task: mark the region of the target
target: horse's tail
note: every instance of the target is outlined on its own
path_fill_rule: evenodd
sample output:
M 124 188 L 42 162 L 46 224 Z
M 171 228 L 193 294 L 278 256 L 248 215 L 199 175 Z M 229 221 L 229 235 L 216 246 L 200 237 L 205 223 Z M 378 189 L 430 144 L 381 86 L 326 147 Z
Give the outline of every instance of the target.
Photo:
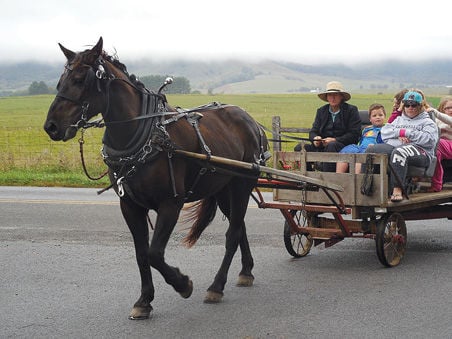
M 189 211 L 187 215 L 183 220 L 187 222 L 192 221 L 194 222 L 191 227 L 189 232 L 183 240 L 183 243 L 189 248 L 193 246 L 199 238 L 207 226 L 211 223 L 214 218 L 216 214 L 217 206 L 217 201 L 214 197 L 210 197 L 199 201 L 195 203 L 184 209 Z

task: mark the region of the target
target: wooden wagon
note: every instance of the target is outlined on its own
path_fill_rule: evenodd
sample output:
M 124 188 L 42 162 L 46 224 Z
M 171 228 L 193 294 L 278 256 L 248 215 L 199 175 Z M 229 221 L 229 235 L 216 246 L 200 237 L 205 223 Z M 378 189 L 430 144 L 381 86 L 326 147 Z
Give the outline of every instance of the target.
M 353 154 L 302 152 L 288 152 L 277 150 L 273 152 L 273 165 L 278 171 L 297 174 L 306 179 L 302 184 L 287 180 L 283 174 L 259 179 L 254 198 L 260 208 L 268 208 L 279 209 L 285 218 L 284 231 L 284 242 L 287 250 L 293 257 L 302 257 L 308 254 L 312 246 L 324 243 L 327 248 L 348 237 L 375 239 L 378 259 L 384 265 L 390 267 L 399 264 L 406 250 L 407 234 L 406 221 L 445 218 L 452 219 L 452 191 L 450 184 L 445 184 L 443 191 L 430 193 L 426 192 L 427 183 L 420 181 L 413 185 L 406 199 L 400 202 L 391 202 L 388 198 L 389 180 L 387 154 Z M 335 173 L 318 171 L 306 165 L 321 162 L 347 162 L 349 166 L 349 173 Z M 369 174 L 354 174 L 356 163 L 366 164 L 382 170 Z M 264 201 L 260 188 L 273 188 L 273 201 L 269 202 Z M 301 132 L 292 128 L 289 132 Z

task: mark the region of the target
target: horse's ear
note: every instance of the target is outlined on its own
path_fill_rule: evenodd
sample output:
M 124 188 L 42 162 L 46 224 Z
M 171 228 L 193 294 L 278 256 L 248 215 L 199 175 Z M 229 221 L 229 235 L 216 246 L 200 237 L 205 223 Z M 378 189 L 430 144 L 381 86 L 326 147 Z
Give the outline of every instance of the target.
M 58 44 L 60 48 L 66 57 L 68 61 L 72 60 L 75 57 L 76 53 L 75 53 L 70 50 L 66 48 L 62 45 L 60 43 Z
M 103 48 L 103 40 L 101 36 L 99 39 L 99 40 L 95 46 L 93 47 L 92 52 L 94 52 L 98 55 L 96 56 L 100 56 L 102 52 Z
M 92 64 L 102 55 L 103 49 L 103 40 L 101 36 L 99 40 L 96 44 L 91 50 L 85 52 L 87 52 L 87 53 L 84 59 L 84 61 L 88 64 Z

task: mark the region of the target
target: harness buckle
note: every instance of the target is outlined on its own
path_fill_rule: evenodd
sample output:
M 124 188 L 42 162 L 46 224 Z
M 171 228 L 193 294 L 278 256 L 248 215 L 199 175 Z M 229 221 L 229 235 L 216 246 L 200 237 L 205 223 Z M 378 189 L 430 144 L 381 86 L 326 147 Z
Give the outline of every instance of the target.
M 153 148 L 150 142 L 149 142 L 143 146 L 142 149 L 143 154 L 136 160 L 141 163 L 145 163 L 147 157 L 153 150 Z
M 122 182 L 124 179 L 124 177 L 122 177 L 116 180 L 118 181 L 116 182 L 118 189 L 118 195 L 119 197 L 123 197 L 124 195 L 124 190 Z
M 98 69 L 97 69 L 95 74 L 98 79 L 104 79 L 105 77 L 105 71 L 104 67 L 100 64 L 99 63 Z

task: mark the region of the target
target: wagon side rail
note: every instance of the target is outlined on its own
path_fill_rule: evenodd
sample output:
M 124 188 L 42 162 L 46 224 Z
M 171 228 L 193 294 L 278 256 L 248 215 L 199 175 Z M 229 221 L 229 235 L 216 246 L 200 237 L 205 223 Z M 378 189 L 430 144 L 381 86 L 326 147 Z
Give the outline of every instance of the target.
M 306 152 L 303 150 L 300 152 L 288 152 L 280 151 L 273 154 L 273 164 L 275 168 L 290 172 L 299 173 L 304 176 L 317 179 L 323 182 L 340 185 L 344 188 L 342 195 L 346 206 L 355 207 L 388 207 L 388 182 L 389 178 L 386 170 L 380 171 L 375 171 L 375 173 L 368 175 L 364 173 L 355 174 L 355 167 L 357 163 L 365 164 L 368 156 L 372 157 L 373 167 L 387 169 L 388 157 L 384 154 L 349 154 L 318 152 Z M 282 187 L 273 190 L 273 200 L 278 201 L 296 202 L 304 199 L 306 203 L 319 204 L 328 204 L 328 201 L 322 193 L 310 191 L 303 195 L 295 190 L 289 190 Z M 320 163 L 318 162 L 343 162 L 348 163 L 350 169 L 350 173 L 343 173 L 323 172 L 310 168 L 310 164 Z M 368 194 L 364 194 L 361 189 L 365 181 L 371 181 L 371 189 Z
M 296 140 L 303 144 L 311 141 L 308 140 L 310 129 L 312 128 L 308 127 L 283 127 L 281 124 L 281 118 L 278 116 L 272 116 L 272 139 L 273 141 L 272 146 L 273 152 L 282 151 L 282 142 L 293 140 Z M 365 126 L 370 124 L 370 122 L 367 110 L 359 110 L 359 114 L 361 119 L 361 125 Z M 292 135 L 302 136 L 303 140 L 299 140 L 299 138 Z
M 300 134 L 307 136 L 311 128 L 307 128 L 301 127 L 302 128 L 286 127 L 281 127 L 281 120 L 279 116 L 272 116 L 272 137 L 273 142 L 272 144 L 273 148 L 273 152 L 282 151 L 281 143 L 286 133 L 295 134 L 293 133 Z M 302 143 L 307 141 L 301 141 Z

